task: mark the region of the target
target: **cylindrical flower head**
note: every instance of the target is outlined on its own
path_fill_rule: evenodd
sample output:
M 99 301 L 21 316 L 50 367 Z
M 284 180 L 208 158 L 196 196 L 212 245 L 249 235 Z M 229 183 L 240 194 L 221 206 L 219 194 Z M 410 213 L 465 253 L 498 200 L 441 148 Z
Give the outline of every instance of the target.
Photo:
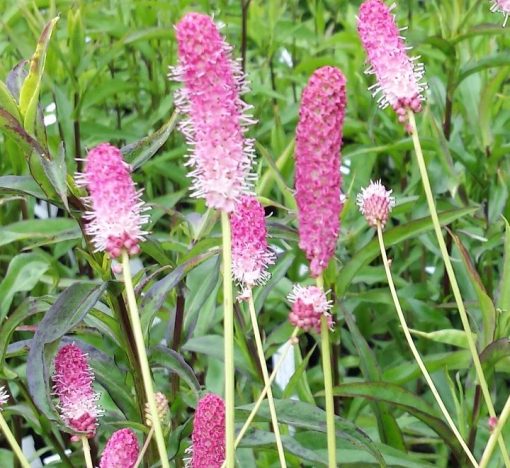
M 137 438 L 135 434 L 131 429 L 126 428 L 114 432 L 108 441 L 103 452 L 100 463 L 99 468 L 133 468 L 137 460 L 139 453 L 139 447 Z
M 164 421 L 169 414 L 169 409 L 168 400 L 164 394 L 160 392 L 154 393 L 158 417 L 163 426 Z M 150 412 L 149 404 L 145 402 L 145 422 L 148 427 L 152 427 L 152 416 Z
M 329 329 L 333 327 L 333 320 L 329 311 L 331 307 L 331 303 L 327 299 L 323 290 L 315 286 L 302 287 L 296 284 L 287 299 L 292 303 L 292 308 L 288 318 L 291 324 L 300 328 L 307 332 L 313 330 L 320 334 L 321 332 L 321 318 L 324 314 L 327 317 Z
M 362 192 L 357 195 L 357 203 L 362 213 L 371 227 L 377 228 L 378 223 L 383 229 L 388 219 L 389 214 L 395 205 L 395 198 L 391 196 L 392 190 L 387 191 L 380 181 L 371 182 L 367 188 L 362 188 Z
M 298 207 L 299 237 L 299 245 L 310 262 L 311 275 L 316 277 L 321 274 L 334 254 L 340 227 L 340 213 L 343 205 L 341 194 L 340 153 L 342 144 L 343 126 L 346 105 L 345 78 L 341 71 L 334 67 L 326 66 L 315 71 L 303 90 L 296 133 L 296 145 L 295 154 L 296 160 L 295 179 L 296 199 Z
M 225 404 L 222 398 L 214 394 L 208 394 L 198 402 L 195 413 L 192 436 L 192 449 L 191 468 L 220 468 L 225 460 Z
M 88 153 L 83 174 L 79 174 L 76 179 L 78 184 L 87 188 L 90 195 L 84 199 L 89 208 L 84 217 L 88 222 L 85 227 L 86 231 L 92 238 L 96 251 L 106 251 L 113 258 L 117 258 L 124 248 L 129 254 L 134 255 L 139 252 L 139 243 L 147 233 L 141 228 L 148 220 L 148 216 L 142 213 L 148 209 L 141 199 L 141 191 L 137 191 L 131 176 L 130 166 L 125 162 L 119 149 L 107 143 L 103 143 L 95 147 Z
M 87 357 L 76 344 L 68 344 L 59 349 L 54 361 L 54 373 L 52 378 L 54 383 L 53 390 L 59 401 L 58 405 L 62 418 L 67 426 L 77 432 L 84 433 L 90 438 L 95 435 L 98 417 L 103 413 L 96 403 L 99 397 L 93 388 L 94 375 L 89 365 Z
M 9 396 L 6 390 L 5 391 L 5 387 L 1 386 L 3 387 L 0 387 L 0 411 L 2 410 L 2 406 L 3 406 L 8 402 Z
M 492 0 L 491 11 L 501 13 L 504 15 L 504 21 L 503 26 L 506 26 L 506 24 L 510 15 L 510 0 Z
M 177 91 L 175 102 L 180 111 L 188 115 L 188 119 L 183 121 L 180 128 L 192 149 L 188 163 L 194 170 L 189 174 L 192 179 L 192 196 L 204 198 L 209 207 L 231 212 L 242 195 L 249 192 L 250 171 L 253 154 L 253 141 L 245 138 L 245 125 L 254 123 L 246 113 L 249 108 L 240 98 L 240 93 L 246 90 L 243 74 L 238 63 L 231 59 L 231 48 L 225 41 L 210 16 L 197 13 L 187 13 L 175 27 L 178 46 L 179 65 L 171 72 L 173 78 L 183 83 L 183 88 Z
M 358 17 L 358 32 L 371 65 L 367 73 L 376 75 L 377 83 L 371 87 L 374 96 L 379 95 L 378 101 L 383 108 L 390 104 L 403 123 L 407 121 L 406 111 L 410 110 L 417 112 L 421 111 L 422 93 L 425 87 L 421 80 L 424 74 L 424 65 L 409 57 L 405 43 L 396 24 L 394 16 L 391 12 L 395 5 L 389 7 L 381 0 L 366 0 L 360 7 Z
M 236 205 L 235 209 L 230 218 L 232 229 L 232 269 L 234 278 L 245 287 L 250 288 L 257 284 L 265 282 L 270 276 L 267 270 L 268 265 L 274 263 L 275 254 L 269 248 L 267 242 L 267 234 L 264 208 L 256 198 L 251 196 L 243 196 L 240 201 Z

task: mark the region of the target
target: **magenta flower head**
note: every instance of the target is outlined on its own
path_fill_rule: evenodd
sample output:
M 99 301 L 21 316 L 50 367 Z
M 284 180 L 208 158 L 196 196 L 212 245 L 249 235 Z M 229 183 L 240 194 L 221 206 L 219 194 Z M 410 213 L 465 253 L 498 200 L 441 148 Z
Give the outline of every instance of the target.
M 341 71 L 333 67 L 326 66 L 315 71 L 303 91 L 296 134 L 296 168 L 295 177 L 296 199 L 298 207 L 299 235 L 299 245 L 310 262 L 311 276 L 318 277 L 326 267 L 334 253 L 340 227 L 340 213 L 343 205 L 341 193 L 340 152 L 342 144 L 342 134 L 346 103 L 346 81 Z
M 358 32 L 371 65 L 367 73 L 376 75 L 377 83 L 370 88 L 383 108 L 389 105 L 396 111 L 402 124 L 408 121 L 406 114 L 408 110 L 415 112 L 421 111 L 422 92 L 425 88 L 425 84 L 421 82 L 424 74 L 424 66 L 408 56 L 407 48 L 391 11 L 396 5 L 389 7 L 381 0 L 366 0 L 360 7 L 358 17 Z
M 2 406 L 3 406 L 8 403 L 9 396 L 6 390 L 5 391 L 5 387 L 1 386 L 3 387 L 0 387 L 0 411 L 2 410 Z
M 253 154 L 253 141 L 244 137 L 247 124 L 254 123 L 246 113 L 249 108 L 240 98 L 240 92 L 246 91 L 243 74 L 238 63 L 231 59 L 231 48 L 225 41 L 210 16 L 197 13 L 187 13 L 175 27 L 178 46 L 179 65 L 171 71 L 171 77 L 183 83 L 183 87 L 176 93 L 175 102 L 179 110 L 188 115 L 188 119 L 183 121 L 180 128 L 192 149 L 188 163 L 194 170 L 189 174 L 192 179 L 192 196 L 204 199 L 209 207 L 231 212 L 242 195 L 249 192 L 251 178 L 250 173 Z
M 129 165 L 125 163 L 119 149 L 107 143 L 103 143 L 95 147 L 88 153 L 83 174 L 79 174 L 76 179 L 78 184 L 87 188 L 90 195 L 84 199 L 89 208 L 84 217 L 88 222 L 85 229 L 92 238 L 96 251 L 106 251 L 113 258 L 117 258 L 124 248 L 132 256 L 139 252 L 139 243 L 147 233 L 141 228 L 148 220 L 148 216 L 143 214 L 148 209 L 140 197 L 142 191 L 137 191 L 130 174 L 131 170 Z
M 331 302 L 327 300 L 326 296 L 323 290 L 315 286 L 303 287 L 296 284 L 287 299 L 292 303 L 292 308 L 288 318 L 291 324 L 300 328 L 307 332 L 313 330 L 320 334 L 321 332 L 321 316 L 326 315 L 328 322 L 330 330 L 333 326 L 333 320 L 329 311 L 331 307 Z
M 357 196 L 357 205 L 371 227 L 377 228 L 379 223 L 383 229 L 388 219 L 389 214 L 395 205 L 395 198 L 391 196 L 392 190 L 387 191 L 380 181 L 373 182 L 371 181 L 368 187 L 363 189 Z
M 230 217 L 232 229 L 232 254 L 233 276 L 240 284 L 247 288 L 250 288 L 257 284 L 264 283 L 270 276 L 267 270 L 268 265 L 273 264 L 275 257 L 274 253 L 269 249 L 266 238 L 267 234 L 264 209 L 260 203 L 255 197 L 249 196 L 243 196 L 236 206 L 234 211 Z
M 506 24 L 510 15 L 510 0 L 492 0 L 491 11 L 501 13 L 504 15 L 504 21 L 503 26 L 506 26 Z
M 114 432 L 108 441 L 103 452 L 100 463 L 99 468 L 132 468 L 135 466 L 139 453 L 139 447 L 137 438 L 135 434 L 131 429 L 126 428 Z
M 86 354 L 75 344 L 68 344 L 59 349 L 54 361 L 53 390 L 58 399 L 58 408 L 64 421 L 67 426 L 77 432 L 86 434 L 90 438 L 95 436 L 98 417 L 103 414 L 97 403 L 99 397 L 93 388 L 94 375 L 89 365 Z
M 190 460 L 187 465 L 191 468 L 220 468 L 225 460 L 225 404 L 222 398 L 214 394 L 206 394 L 198 403 L 195 413 L 192 436 L 192 455 Z

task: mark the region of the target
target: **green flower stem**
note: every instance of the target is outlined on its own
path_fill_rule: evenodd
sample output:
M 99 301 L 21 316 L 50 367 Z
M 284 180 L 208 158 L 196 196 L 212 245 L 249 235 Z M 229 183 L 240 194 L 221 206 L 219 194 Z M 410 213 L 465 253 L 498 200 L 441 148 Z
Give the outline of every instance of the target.
M 276 442 L 280 463 L 281 467 L 286 468 L 286 463 L 284 451 L 280 433 L 276 411 L 272 392 L 271 385 L 268 385 L 269 377 L 259 328 L 257 318 L 252 292 L 251 288 L 248 292 L 248 303 L 252 325 L 254 333 L 258 356 L 264 380 L 264 383 L 267 388 L 267 396 Z
M 221 215 L 223 248 L 223 284 L 224 306 L 224 341 L 225 407 L 225 421 L 226 427 L 225 431 L 226 443 L 226 464 L 227 468 L 234 468 L 235 460 L 235 418 L 234 414 L 235 402 L 235 378 L 234 355 L 234 331 L 233 308 L 232 274 L 231 229 L 230 222 L 228 213 L 222 211 Z
M 337 466 L 336 461 L 336 438 L 335 419 L 332 374 L 332 369 L 330 345 L 329 334 L 329 329 L 327 317 L 323 314 L 321 318 L 321 349 L 323 369 L 324 378 L 325 400 L 326 411 L 327 433 L 328 459 L 328 464 L 329 468 L 334 468 Z M 316 281 L 319 288 L 324 290 L 323 276 L 319 276 Z
M 30 464 L 24 455 L 16 439 L 10 429 L 0 409 L 0 429 L 4 434 L 8 442 L 23 468 L 30 468 Z
M 425 379 L 431 390 L 436 401 L 455 436 L 458 440 L 463 449 L 473 466 L 477 467 L 478 463 L 465 442 L 462 437 L 443 402 L 439 393 L 414 343 L 403 313 L 396 290 L 392 277 L 391 270 L 386 253 L 383 236 L 382 226 L 378 222 L 377 231 L 381 254 L 391 294 L 403 332 L 414 357 Z
M 86 468 L 93 468 L 93 464 L 92 462 L 90 450 L 90 447 L 87 436 L 81 436 L 81 438 L 83 449 L 84 456 L 85 460 Z
M 498 441 L 501 435 L 501 432 L 507 421 L 510 415 L 510 396 L 509 396 L 499 418 L 499 419 L 491 435 L 484 451 L 481 459 L 479 464 L 480 468 L 486 468 L 489 462 L 497 441 Z
M 154 428 L 156 441 L 162 468 L 169 468 L 168 457 L 164 438 L 158 413 L 154 393 L 150 368 L 146 352 L 142 329 L 132 281 L 128 253 L 124 250 L 122 253 L 122 263 L 124 280 L 130 318 L 131 323 L 141 369 L 144 386 L 152 422 Z
M 488 386 L 483 371 L 476 346 L 473 337 L 468 317 L 463 302 L 461 294 L 454 271 L 442 233 L 433 195 L 418 134 L 415 117 L 413 111 L 408 111 L 408 116 L 411 128 L 411 133 L 423 185 L 435 232 L 458 309 L 470 352 L 472 356 L 475 369 L 485 402 L 491 417 L 496 417 L 495 410 L 491 398 Z M 510 460 L 502 437 L 500 436 L 498 441 L 506 467 L 510 467 Z
M 134 468 L 138 468 L 138 466 L 142 463 L 144 455 L 147 450 L 151 440 L 154 434 L 154 427 L 152 426 L 147 436 L 143 446 L 139 453 L 138 457 L 135 463 Z

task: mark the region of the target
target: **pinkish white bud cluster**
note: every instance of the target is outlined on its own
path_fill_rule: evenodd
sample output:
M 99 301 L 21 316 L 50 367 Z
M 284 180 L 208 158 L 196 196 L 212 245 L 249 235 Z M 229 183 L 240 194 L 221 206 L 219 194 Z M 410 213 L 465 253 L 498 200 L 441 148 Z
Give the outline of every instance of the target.
M 244 287 L 250 288 L 257 284 L 263 284 L 270 276 L 267 270 L 268 265 L 273 264 L 276 256 L 268 247 L 264 208 L 256 198 L 251 196 L 243 196 L 230 217 L 232 232 L 232 269 L 234 278 Z
M 503 26 L 506 26 L 506 24 L 510 15 L 510 0 L 492 0 L 491 11 L 493 12 L 502 13 L 504 16 L 504 21 Z
M 1 388 L 0 386 L 0 411 L 2 410 L 2 406 L 3 406 L 8 402 L 9 396 L 9 395 L 5 389 L 6 388 L 2 386 Z
M 87 355 L 83 353 L 79 347 L 74 344 L 68 344 L 59 349 L 54 361 L 53 388 L 55 394 L 58 398 L 58 408 L 64 421 L 67 426 L 77 432 L 86 434 L 90 438 L 95 436 L 98 417 L 103 414 L 97 403 L 99 396 L 93 389 L 94 376 L 88 362 Z
M 101 458 L 99 468 L 132 468 L 135 466 L 139 453 L 139 447 L 137 438 L 134 432 L 130 429 L 126 428 L 117 431 L 111 436 L 106 445 Z
M 379 223 L 383 229 L 388 219 L 389 214 L 395 205 L 395 198 L 391 196 L 392 190 L 387 191 L 380 181 L 371 182 L 367 188 L 362 188 L 362 192 L 357 195 L 357 205 L 371 227 L 377 228 Z
M 155 400 L 157 412 L 159 418 L 162 424 L 165 420 L 169 415 L 169 407 L 168 400 L 164 394 L 160 392 L 156 392 L 154 396 L 155 396 Z M 145 422 L 148 427 L 152 427 L 152 417 L 148 403 L 145 403 Z
M 148 208 L 141 199 L 141 191 L 137 191 L 130 174 L 131 170 L 129 165 L 125 163 L 119 149 L 109 144 L 105 143 L 97 146 L 88 153 L 83 174 L 79 174 L 76 178 L 78 184 L 87 188 L 90 195 L 83 200 L 90 208 L 83 217 L 88 221 L 85 228 L 87 233 L 91 236 L 97 251 L 106 251 L 113 258 L 119 257 L 124 249 L 132 256 L 140 252 L 139 243 L 147 233 L 141 229 L 148 220 L 148 216 L 143 214 Z
M 331 302 L 327 300 L 326 295 L 323 290 L 315 286 L 302 287 L 296 284 L 287 299 L 292 303 L 292 308 L 288 318 L 291 324 L 300 328 L 307 332 L 313 330 L 320 334 L 321 332 L 321 318 L 323 315 L 327 317 L 328 325 L 330 329 L 333 327 L 333 320 L 329 311 L 331 308 Z
M 424 75 L 424 65 L 418 62 L 419 57 L 409 58 L 404 39 L 401 35 L 391 11 L 395 6 L 395 4 L 388 8 L 382 0 L 366 0 L 360 7 L 358 17 L 358 32 L 371 65 L 367 73 L 376 75 L 377 83 L 370 88 L 374 96 L 379 95 L 378 102 L 383 108 L 389 105 L 397 112 L 400 122 L 407 123 L 407 110 L 415 112 L 421 111 L 422 93 L 427 86 L 421 81 Z
M 245 138 L 246 126 L 255 122 L 246 114 L 250 107 L 240 99 L 240 93 L 248 90 L 239 63 L 232 60 L 231 46 L 226 43 L 212 19 L 207 15 L 196 13 L 187 13 L 175 27 L 178 46 L 179 65 L 171 71 L 171 77 L 183 83 L 183 88 L 176 92 L 175 102 L 179 110 L 188 115 L 188 119 L 181 123 L 180 128 L 192 149 L 188 163 L 194 170 L 188 175 L 193 179 L 192 196 L 204 198 L 209 207 L 231 212 L 242 195 L 249 192 L 252 178 L 250 174 L 253 155 L 253 141 Z

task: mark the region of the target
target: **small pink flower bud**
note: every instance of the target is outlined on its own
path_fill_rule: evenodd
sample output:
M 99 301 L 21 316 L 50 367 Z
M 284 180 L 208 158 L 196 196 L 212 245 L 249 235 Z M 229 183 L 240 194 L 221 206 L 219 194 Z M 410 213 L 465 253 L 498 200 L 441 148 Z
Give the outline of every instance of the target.
M 510 0 L 492 0 L 491 11 L 493 12 L 502 13 L 504 16 L 504 21 L 503 26 L 506 26 L 506 24 L 510 15 Z
M 273 264 L 275 257 L 274 253 L 269 249 L 266 238 L 267 234 L 264 209 L 260 203 L 255 197 L 249 196 L 243 196 L 240 201 L 236 205 L 235 209 L 230 218 L 232 229 L 232 262 L 233 276 L 239 283 L 245 287 L 250 288 L 257 284 L 263 284 L 270 276 L 267 270 L 268 265 Z
M 321 316 L 326 315 L 328 322 L 328 327 L 331 329 L 333 325 L 333 320 L 329 311 L 331 307 L 331 303 L 327 299 L 323 290 L 314 286 L 303 287 L 296 284 L 287 299 L 292 303 L 292 308 L 288 318 L 291 324 L 300 328 L 307 332 L 313 330 L 320 334 L 321 332 Z
M 373 182 L 371 181 L 368 187 L 363 189 L 357 196 L 357 203 L 361 212 L 365 217 L 368 223 L 372 227 L 377 228 L 378 222 L 384 228 L 392 208 L 395 206 L 395 198 L 391 196 L 392 190 L 387 191 L 380 181 Z
M 493 416 L 488 419 L 488 424 L 490 432 L 493 432 L 496 427 L 498 422 L 498 418 Z
M 107 143 L 103 143 L 92 149 L 87 155 L 84 172 L 76 177 L 77 184 L 87 188 L 90 195 L 83 200 L 91 208 L 86 213 L 84 217 L 88 222 L 85 227 L 86 231 L 92 238 L 96 251 L 105 251 L 113 258 L 117 258 L 124 248 L 130 255 L 136 255 L 139 251 L 138 245 L 147 233 L 141 228 L 148 220 L 148 216 L 142 213 L 148 209 L 141 199 L 141 191 L 137 191 L 130 174 L 131 170 L 129 165 L 125 163 L 119 149 Z
M 9 397 L 9 395 L 5 389 L 6 388 L 2 386 L 1 388 L 0 386 L 0 411 L 2 410 L 2 406 L 6 405 L 8 401 Z
M 114 432 L 108 441 L 103 452 L 99 468 L 133 468 L 137 460 L 139 453 L 139 447 L 137 438 L 135 434 L 131 429 L 126 428 Z
M 54 392 L 58 399 L 58 408 L 65 423 L 68 427 L 79 433 L 85 433 L 90 439 L 96 434 L 97 419 L 102 413 L 96 402 L 99 397 L 93 388 L 94 375 L 88 363 L 87 357 L 76 344 L 68 344 L 59 349 L 54 361 L 54 373 L 52 378 L 54 383 Z

